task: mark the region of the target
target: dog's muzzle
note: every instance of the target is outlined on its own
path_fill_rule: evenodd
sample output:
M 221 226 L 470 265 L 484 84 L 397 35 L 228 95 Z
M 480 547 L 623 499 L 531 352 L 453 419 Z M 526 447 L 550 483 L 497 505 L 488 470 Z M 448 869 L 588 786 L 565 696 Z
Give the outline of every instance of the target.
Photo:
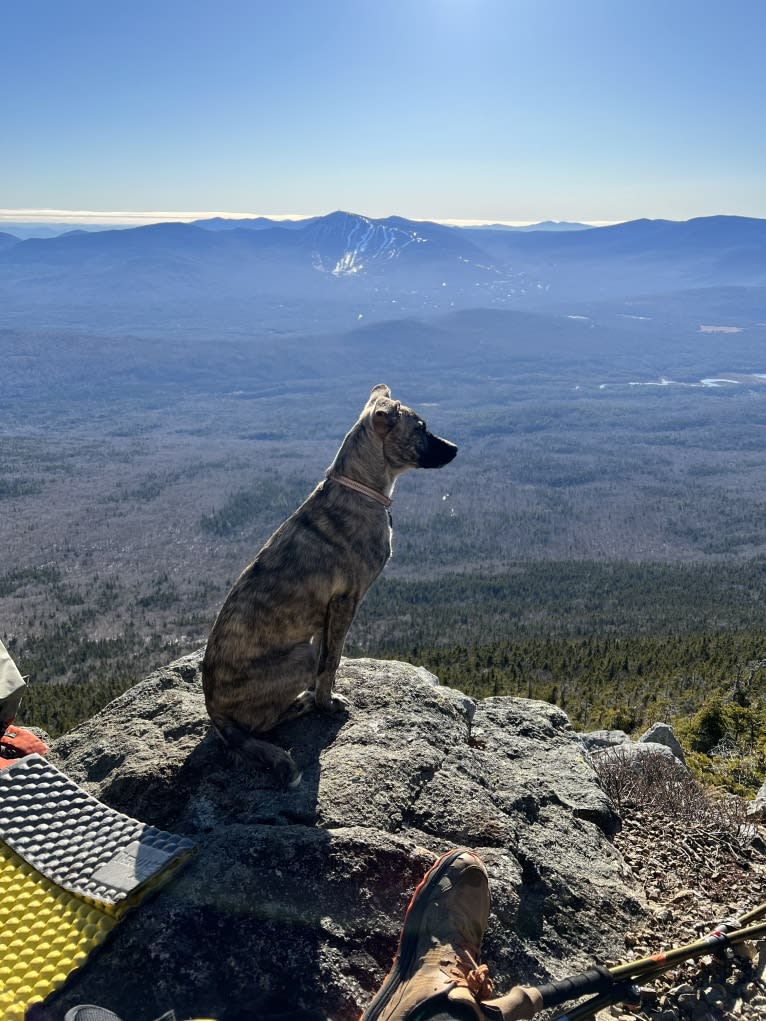
M 420 456 L 419 467 L 424 468 L 440 468 L 452 461 L 455 457 L 459 448 L 454 444 L 441 438 L 429 434 L 428 445 Z

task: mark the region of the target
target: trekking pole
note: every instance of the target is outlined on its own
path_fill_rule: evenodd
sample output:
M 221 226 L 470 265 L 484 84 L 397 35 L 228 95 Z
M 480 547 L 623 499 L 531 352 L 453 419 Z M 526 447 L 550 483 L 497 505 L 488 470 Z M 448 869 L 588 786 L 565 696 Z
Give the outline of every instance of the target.
M 609 971 L 617 978 L 643 977 L 668 970 L 675 964 L 687 960 L 693 960 L 711 953 L 715 953 L 728 946 L 766 935 L 766 921 L 726 931 L 719 927 L 701 939 L 692 943 L 654 954 L 648 957 L 616 966 Z M 760 913 L 766 913 L 766 908 Z
M 555 1021 L 582 1021 L 607 1006 L 620 1000 L 622 991 L 618 986 L 626 984 L 632 986 L 637 979 L 652 978 L 668 970 L 678 963 L 717 953 L 727 947 L 766 935 L 766 921 L 725 932 L 718 928 L 702 939 L 689 944 L 654 954 L 639 960 L 618 965 L 608 970 L 615 983 L 615 988 L 611 990 L 594 990 L 598 995 L 555 1019 Z M 755 911 L 756 916 L 766 913 L 766 904 Z M 753 918 L 752 911 L 743 917 Z
M 743 927 L 750 922 L 766 914 L 766 902 L 763 903 L 749 912 L 738 917 Z
M 508 1018 L 527 1018 L 537 1011 L 558 1006 L 570 1000 L 596 993 L 592 999 L 557 1017 L 553 1021 L 582 1021 L 610 1004 L 624 1000 L 633 1002 L 637 996 L 636 980 L 655 976 L 668 970 L 678 963 L 717 953 L 726 948 L 748 940 L 766 936 L 766 921 L 761 923 L 722 931 L 727 923 L 722 923 L 708 935 L 693 943 L 659 952 L 638 960 L 617 965 L 611 968 L 596 967 L 582 973 L 537 987 L 517 987 L 520 1013 L 506 1013 Z M 742 916 L 747 920 L 766 914 L 766 904 Z
M 748 912 L 720 922 L 715 926 L 713 931 L 719 930 L 724 931 L 729 931 L 743 927 L 763 916 L 766 915 L 766 902 Z

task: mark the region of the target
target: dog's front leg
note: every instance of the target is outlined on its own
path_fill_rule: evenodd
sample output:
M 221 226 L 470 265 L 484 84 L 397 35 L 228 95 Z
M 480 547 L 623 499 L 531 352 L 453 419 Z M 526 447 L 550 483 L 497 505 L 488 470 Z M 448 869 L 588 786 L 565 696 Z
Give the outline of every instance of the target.
M 340 660 L 346 636 L 355 615 L 358 605 L 358 600 L 350 596 L 339 596 L 331 599 L 328 605 L 318 671 L 315 688 L 315 702 L 318 708 L 327 711 L 338 711 L 347 707 L 347 700 L 343 697 L 332 693 L 335 676 Z

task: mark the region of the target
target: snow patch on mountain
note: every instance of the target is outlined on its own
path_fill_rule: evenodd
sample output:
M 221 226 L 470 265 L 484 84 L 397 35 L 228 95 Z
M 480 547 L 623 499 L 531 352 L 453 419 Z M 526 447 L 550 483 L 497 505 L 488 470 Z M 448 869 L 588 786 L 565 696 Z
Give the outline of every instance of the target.
M 414 244 L 427 243 L 427 239 L 421 236 L 414 230 L 409 230 L 373 221 L 365 217 L 347 215 L 333 232 L 323 233 L 318 240 L 322 244 L 312 252 L 312 264 L 318 271 L 330 273 L 335 276 L 343 276 L 359 274 L 374 262 L 396 259 L 403 250 Z

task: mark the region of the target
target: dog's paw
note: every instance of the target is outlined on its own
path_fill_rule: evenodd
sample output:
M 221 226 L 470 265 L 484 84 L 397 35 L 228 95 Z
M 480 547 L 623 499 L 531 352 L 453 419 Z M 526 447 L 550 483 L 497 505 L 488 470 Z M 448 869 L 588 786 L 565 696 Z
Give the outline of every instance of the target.
M 307 690 L 301 693 L 291 704 L 281 718 L 279 722 L 286 722 L 297 719 L 313 709 L 315 705 L 315 692 Z
M 348 713 L 349 709 L 349 701 L 344 696 L 337 694 L 332 694 L 327 701 L 316 699 L 316 704 L 318 709 L 323 712 L 330 713 L 339 713 L 343 712 Z
M 274 772 L 277 783 L 283 788 L 288 789 L 295 789 L 300 785 L 302 777 L 302 773 L 298 768 L 294 761 L 290 752 L 286 752 L 284 758 L 281 758 L 275 765 Z
M 349 700 L 345 697 L 338 694 L 334 694 L 330 701 L 329 711 L 333 713 L 343 712 L 348 713 L 350 706 Z

